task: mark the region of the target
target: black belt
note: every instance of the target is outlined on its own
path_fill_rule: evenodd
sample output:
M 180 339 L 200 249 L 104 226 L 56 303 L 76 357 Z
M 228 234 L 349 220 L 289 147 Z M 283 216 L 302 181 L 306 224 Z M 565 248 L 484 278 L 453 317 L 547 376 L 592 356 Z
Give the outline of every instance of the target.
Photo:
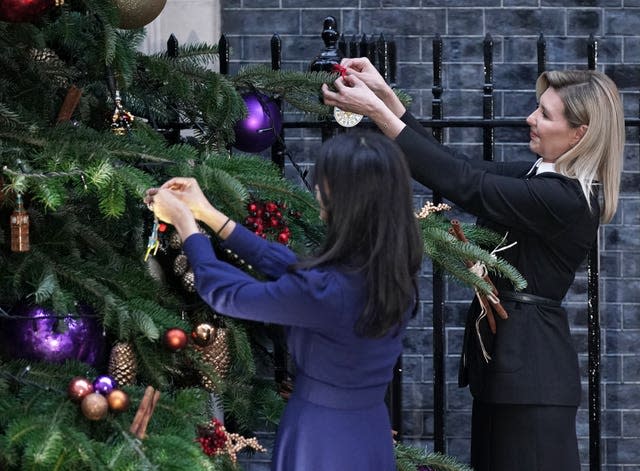
M 510 291 L 500 291 L 498 295 L 500 300 L 507 300 L 530 304 L 542 305 L 552 307 L 561 307 L 561 301 L 556 300 L 535 295 L 527 293 Z

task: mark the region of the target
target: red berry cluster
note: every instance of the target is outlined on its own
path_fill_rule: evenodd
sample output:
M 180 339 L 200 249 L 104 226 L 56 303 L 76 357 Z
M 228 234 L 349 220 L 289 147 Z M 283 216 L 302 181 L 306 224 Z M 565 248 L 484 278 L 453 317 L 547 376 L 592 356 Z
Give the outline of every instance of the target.
M 217 418 L 212 418 L 210 423 L 205 426 L 198 426 L 199 437 L 195 440 L 199 442 L 204 453 L 211 456 L 221 453 L 228 439 L 225 429 L 221 422 Z
M 247 204 L 247 208 L 249 215 L 244 219 L 245 226 L 261 237 L 266 239 L 275 240 L 285 245 L 289 243 L 290 237 L 290 230 L 286 223 L 283 213 L 286 209 L 286 205 L 277 203 L 273 201 L 262 202 L 258 201 L 252 201 Z

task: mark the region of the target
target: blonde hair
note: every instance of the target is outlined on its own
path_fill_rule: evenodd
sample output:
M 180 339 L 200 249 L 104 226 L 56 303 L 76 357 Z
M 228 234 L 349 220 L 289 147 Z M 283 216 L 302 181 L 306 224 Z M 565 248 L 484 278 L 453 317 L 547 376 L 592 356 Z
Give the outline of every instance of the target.
M 563 101 L 565 109 L 565 117 L 573 129 L 585 124 L 588 128 L 580 141 L 557 159 L 555 163 L 556 172 L 578 180 L 589 205 L 593 191 L 593 183 L 598 182 L 602 188 L 601 196 L 603 201 L 600 217 L 602 222 L 609 222 L 613 217 L 617 208 L 625 139 L 624 115 L 618 90 L 614 82 L 602 72 L 590 70 L 567 70 L 565 71 L 546 71 L 541 74 L 536 83 L 536 94 L 539 99 L 543 92 L 550 87 L 557 91 Z

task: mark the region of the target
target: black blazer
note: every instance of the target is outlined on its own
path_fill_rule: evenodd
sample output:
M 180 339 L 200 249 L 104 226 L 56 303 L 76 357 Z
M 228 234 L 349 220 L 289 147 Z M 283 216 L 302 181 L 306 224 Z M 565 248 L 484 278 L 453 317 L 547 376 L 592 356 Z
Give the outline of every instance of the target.
M 575 274 L 596 239 L 599 222 L 599 206 L 596 195 L 591 197 L 589 206 L 578 181 L 555 173 L 547 173 L 525 178 L 533 162 L 491 162 L 472 160 L 441 145 L 407 112 L 401 119 L 408 125 L 395 140 L 405 153 L 413 178 L 480 219 L 479 223 L 507 236 L 506 244 L 517 242 L 515 246 L 499 253 L 524 276 L 528 284 L 524 292 L 559 301 L 563 299 L 574 280 Z M 497 319 L 497 335 L 490 334 L 485 318 L 480 324 L 483 341 L 492 358 L 488 363 L 482 358 L 475 322 L 479 312 L 478 302 L 474 301 L 470 308 L 465 334 L 465 345 L 461 360 L 461 385 L 469 384 L 473 396 L 489 403 L 578 405 L 580 401 L 580 382 L 577 356 L 571 338 L 566 313 L 563 308 L 507 301 L 501 301 L 509 315 L 507 320 Z M 494 280 L 499 290 L 512 289 L 504 280 Z

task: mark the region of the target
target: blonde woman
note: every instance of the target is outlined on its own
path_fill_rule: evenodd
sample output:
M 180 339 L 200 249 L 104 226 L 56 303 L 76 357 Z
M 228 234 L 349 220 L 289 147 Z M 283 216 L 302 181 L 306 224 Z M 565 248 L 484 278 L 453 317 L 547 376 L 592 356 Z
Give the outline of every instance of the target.
M 385 134 L 400 145 L 408 161 L 413 178 L 479 218 L 479 223 L 508 235 L 506 245 L 515 244 L 500 254 L 521 272 L 529 284 L 523 292 L 513 292 L 504 280 L 496 280 L 500 300 L 509 315 L 507 319 L 487 317 L 475 299 L 469 309 L 460 369 L 460 386 L 469 385 L 473 398 L 471 464 L 476 471 L 576 471 L 580 469 L 575 424 L 575 419 L 581 391 L 577 356 L 571 340 L 567 315 L 561 303 L 595 240 L 600 222 L 610 222 L 617 207 L 624 139 L 624 119 L 617 87 L 607 76 L 598 71 L 576 70 L 543 72 L 536 82 L 536 91 L 539 105 L 526 119 L 530 129 L 529 149 L 539 157 L 532 168 L 532 161 L 487 162 L 467 159 L 442 146 L 406 110 L 393 91 L 366 58 L 343 60 L 348 73 L 335 82 L 335 91 L 323 85 L 324 103 L 369 116 Z

